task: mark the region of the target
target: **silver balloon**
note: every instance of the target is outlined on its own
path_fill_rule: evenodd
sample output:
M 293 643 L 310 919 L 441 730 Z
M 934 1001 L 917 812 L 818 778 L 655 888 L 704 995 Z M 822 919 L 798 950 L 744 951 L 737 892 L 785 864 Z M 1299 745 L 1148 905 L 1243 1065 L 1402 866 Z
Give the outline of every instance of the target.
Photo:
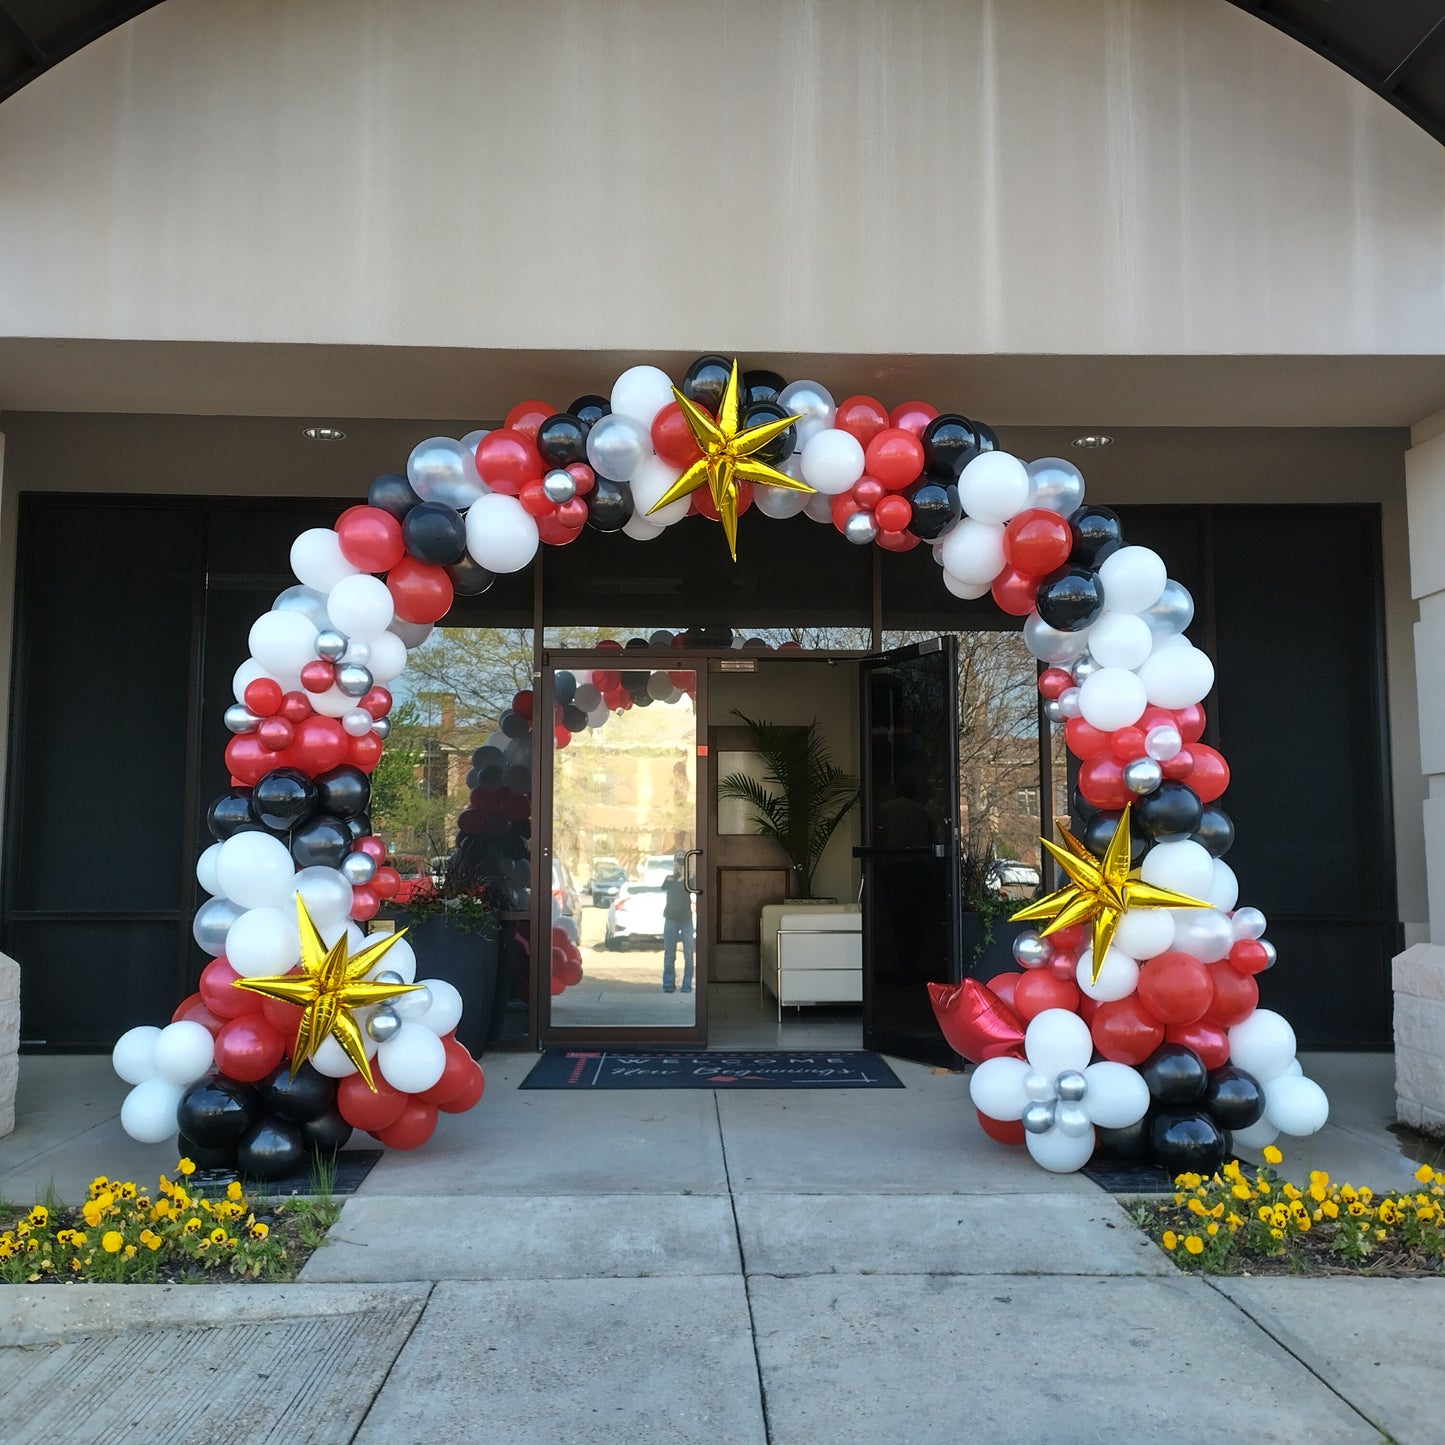
M 1276 948 L 1269 940 L 1261 938 L 1259 941 L 1266 954 L 1266 969 L 1273 967 L 1277 959 L 1277 952 Z
M 1066 1070 L 1059 1074 L 1055 1082 L 1057 1097 L 1063 1102 L 1076 1103 L 1084 1098 L 1087 1088 L 1087 1082 L 1083 1073 L 1076 1070 Z
M 352 852 L 343 859 L 340 870 L 344 877 L 354 886 L 366 885 L 375 877 L 377 864 L 368 854 L 360 852 Z
M 1075 683 L 1080 685 L 1090 676 L 1099 670 L 1099 664 L 1087 653 L 1072 664 L 1071 670 Z
M 800 452 L 816 434 L 833 426 L 836 416 L 836 405 L 829 391 L 819 383 L 809 380 L 798 380 L 785 387 L 778 397 L 778 403 L 786 412 L 800 418 L 795 425 L 795 449 Z
M 342 726 L 347 735 L 353 737 L 364 736 L 372 730 L 373 720 L 371 714 L 360 708 L 349 709 L 341 718 Z
M 1244 907 L 1235 910 L 1231 918 L 1232 933 L 1235 940 L 1262 938 L 1267 926 L 1266 917 L 1259 909 L 1252 907 Z
M 245 910 L 225 897 L 216 897 L 207 901 L 196 913 L 193 920 L 193 939 L 203 951 L 213 956 L 221 956 L 225 950 L 227 934 L 231 926 Z
M 1045 457 L 1026 464 L 1030 485 L 1026 508 L 1041 508 L 1067 516 L 1082 504 L 1084 497 L 1084 478 L 1078 468 L 1063 458 Z
M 548 471 L 543 479 L 543 491 L 548 500 L 557 504 L 564 503 L 576 497 L 576 483 L 574 478 L 565 470 L 559 468 Z
M 404 994 L 397 996 L 390 1006 L 402 1019 L 419 1019 L 429 1010 L 432 1000 L 431 991 L 423 985 L 415 988 Z
M 1166 582 L 1163 592 L 1157 602 L 1140 614 L 1155 636 L 1182 633 L 1193 619 L 1195 609 L 1192 596 L 1184 586 L 1170 578 Z
M 1075 718 L 1081 716 L 1080 689 L 1076 686 L 1065 689 L 1060 695 L 1057 701 L 1061 716 L 1065 719 Z
M 1051 947 L 1034 930 L 1026 930 L 1019 934 L 1013 943 L 1013 955 L 1017 962 L 1026 969 L 1038 968 L 1046 963 L 1052 952 Z
M 1032 656 L 1046 664 L 1064 665 L 1087 649 L 1087 628 L 1077 632 L 1067 632 L 1052 628 L 1034 611 L 1026 618 L 1023 627 L 1023 637 L 1025 645 Z
M 344 664 L 338 668 L 336 675 L 336 685 L 342 693 L 352 697 L 361 697 L 371 690 L 373 683 L 373 676 L 369 669 L 358 664 Z
M 339 662 L 347 651 L 348 637 L 331 627 L 318 633 L 314 645 L 317 656 L 325 661 Z
M 1036 1070 L 1031 1070 L 1025 1075 L 1022 1086 L 1026 1099 L 1036 1102 L 1050 1102 L 1056 1097 L 1054 1081 L 1051 1077 Z
M 807 496 L 803 511 L 808 518 L 816 522 L 828 524 L 832 524 L 831 496 L 823 493 L 814 493 Z
M 392 1008 L 384 1005 L 378 1007 L 367 1021 L 366 1028 L 371 1038 L 380 1044 L 395 1037 L 402 1027 L 402 1020 Z
M 475 450 L 452 438 L 434 437 L 417 444 L 408 459 L 406 473 L 413 490 L 425 501 L 443 504 L 463 511 L 488 491 L 477 472 Z
M 1042 706 L 1047 720 L 1053 723 L 1058 723 L 1064 721 L 1064 714 L 1057 699 L 1047 699 Z
M 433 632 L 433 625 L 411 623 L 399 618 L 394 617 L 387 630 L 400 638 L 409 651 L 423 644 Z
M 229 731 L 235 734 L 242 734 L 254 731 L 261 719 L 249 711 L 244 704 L 236 703 L 226 708 L 223 718 L 225 725 Z
M 344 664 L 354 664 L 365 665 L 370 662 L 372 651 L 371 644 L 358 639 L 350 639 L 339 661 Z
M 389 719 L 384 717 L 373 721 L 371 729 L 383 742 L 389 735 L 391 728 L 391 723 Z
M 766 485 L 757 485 L 753 493 L 754 506 L 765 516 L 775 519 L 784 519 L 798 515 L 805 507 L 811 493 Z
M 629 480 L 645 458 L 652 454 L 651 440 L 646 428 L 632 418 L 613 414 L 600 418 L 587 434 L 586 447 L 589 464 L 600 474 L 617 481 Z
M 389 969 L 379 972 L 375 977 L 375 982 L 386 985 L 401 985 L 406 982 L 401 973 Z
M 1084 1137 L 1092 1126 L 1086 1111 L 1077 1104 L 1065 1104 L 1057 1109 L 1054 1122 L 1062 1134 L 1072 1137 Z
M 277 596 L 272 605 L 272 611 L 294 611 L 308 617 L 319 630 L 330 627 L 326 595 L 315 589 L 299 584 L 286 589 Z
M 1021 1118 L 1024 1129 L 1029 1133 L 1043 1134 L 1053 1127 L 1055 1120 L 1056 1106 L 1054 1102 L 1034 1101 L 1025 1106 Z
M 847 541 L 856 545 L 867 545 L 873 542 L 878 534 L 878 527 L 872 514 L 867 512 L 857 512 L 848 517 L 844 526 L 844 535 Z
M 1172 759 L 1179 753 L 1182 747 L 1182 736 L 1173 724 L 1163 723 L 1151 727 L 1145 736 L 1145 748 L 1147 756 L 1161 762 Z
M 1159 762 L 1149 756 L 1130 760 L 1123 768 L 1123 782 L 1128 790 L 1138 795 L 1146 795 L 1152 793 L 1159 787 L 1163 779 L 1162 769 Z

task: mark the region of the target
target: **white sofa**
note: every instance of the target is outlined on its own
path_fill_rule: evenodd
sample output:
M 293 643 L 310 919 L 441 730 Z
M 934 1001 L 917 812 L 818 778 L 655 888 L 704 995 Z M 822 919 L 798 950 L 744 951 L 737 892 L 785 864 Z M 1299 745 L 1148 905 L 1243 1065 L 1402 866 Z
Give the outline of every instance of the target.
M 861 915 L 860 905 L 818 900 L 795 900 L 763 907 L 760 914 L 760 986 L 774 995 L 780 1020 L 783 1007 L 825 1003 L 862 1002 Z

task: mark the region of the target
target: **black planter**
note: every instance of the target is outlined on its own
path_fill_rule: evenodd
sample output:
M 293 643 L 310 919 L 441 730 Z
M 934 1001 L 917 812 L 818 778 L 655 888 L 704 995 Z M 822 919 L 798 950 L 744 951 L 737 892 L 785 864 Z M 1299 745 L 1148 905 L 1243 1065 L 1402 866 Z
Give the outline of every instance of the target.
M 407 938 L 417 957 L 417 979 L 437 978 L 451 983 L 461 995 L 464 1010 L 456 1035 L 458 1040 L 474 1057 L 481 1055 L 492 1035 L 498 985 L 498 929 L 495 924 L 479 930 L 459 927 L 443 915 L 433 913 L 416 920 L 401 912 L 396 919 L 397 929 L 407 928 Z
M 980 913 L 965 911 L 962 916 L 961 947 L 965 976 L 985 980 L 1003 972 L 1020 971 L 1013 954 L 1013 944 L 1017 937 L 1032 925 L 1003 917 L 994 917 L 990 938 L 984 941 L 985 921 Z

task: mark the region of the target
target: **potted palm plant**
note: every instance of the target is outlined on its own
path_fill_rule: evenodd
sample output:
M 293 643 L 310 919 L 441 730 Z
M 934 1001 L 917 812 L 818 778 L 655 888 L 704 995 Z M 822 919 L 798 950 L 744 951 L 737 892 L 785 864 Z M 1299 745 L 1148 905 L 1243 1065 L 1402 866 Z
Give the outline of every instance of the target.
M 834 763 L 816 719 L 806 727 L 782 725 L 751 719 L 736 709 L 732 710 L 748 730 L 753 748 L 763 760 L 764 774 L 762 781 L 742 773 L 729 774 L 718 782 L 719 797 L 739 801 L 751 807 L 757 833 L 774 838 L 792 863 L 801 898 L 812 898 L 816 867 L 835 829 L 855 805 L 859 795 L 858 780 Z

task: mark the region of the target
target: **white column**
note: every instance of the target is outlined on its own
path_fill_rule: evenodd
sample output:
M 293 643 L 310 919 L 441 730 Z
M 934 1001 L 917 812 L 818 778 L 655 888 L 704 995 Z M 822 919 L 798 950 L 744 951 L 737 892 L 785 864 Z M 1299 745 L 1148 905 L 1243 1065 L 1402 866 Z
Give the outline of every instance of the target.
M 1422 769 L 1429 789 L 1423 806 L 1430 935 L 1395 958 L 1393 963 L 1394 1021 L 1398 1116 L 1401 1122 L 1432 1134 L 1445 1135 L 1445 411 L 1415 426 L 1406 460 L 1411 590 L 1421 613 L 1414 629 Z
M 13 615 L 14 542 L 15 507 L 13 498 L 4 489 L 4 435 L 0 432 L 0 817 L 3 812 L 9 690 L 11 619 Z M 0 1137 L 13 1131 L 15 1095 L 18 1076 L 19 1008 L 20 974 L 18 964 L 0 953 Z

